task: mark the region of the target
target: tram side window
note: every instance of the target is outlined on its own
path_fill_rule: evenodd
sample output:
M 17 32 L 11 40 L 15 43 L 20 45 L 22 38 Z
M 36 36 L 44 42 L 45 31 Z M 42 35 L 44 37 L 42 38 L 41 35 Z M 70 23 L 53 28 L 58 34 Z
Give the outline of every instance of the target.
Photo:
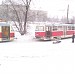
M 58 26 L 58 30 L 63 30 L 62 26 Z
M 46 27 L 46 31 L 48 31 L 48 27 Z
M 42 26 L 37 26 L 36 29 L 36 31 L 44 31 L 44 27 Z
M 42 26 L 40 26 L 39 29 L 39 31 L 44 31 L 44 27 Z
M 57 31 L 57 26 L 53 26 L 53 31 Z
M 68 30 L 71 30 L 71 26 L 68 26 Z
M 72 25 L 72 30 L 75 30 L 75 27 L 73 26 Z
M 39 31 L 38 25 L 37 27 L 36 25 L 36 30 L 34 31 Z

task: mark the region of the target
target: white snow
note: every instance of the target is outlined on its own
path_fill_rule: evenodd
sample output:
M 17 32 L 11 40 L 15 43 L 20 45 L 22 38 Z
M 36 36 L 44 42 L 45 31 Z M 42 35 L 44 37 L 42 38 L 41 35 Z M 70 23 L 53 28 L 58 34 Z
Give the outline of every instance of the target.
M 34 40 L 32 35 L 28 34 L 29 35 L 20 36 L 20 34 L 18 33 L 16 33 L 16 38 L 18 38 L 11 42 L 6 42 L 0 43 L 0 75 L 75 75 L 75 48 L 74 50 L 75 46 L 75 43 L 72 43 L 72 39 L 67 39 L 61 40 L 61 43 L 55 44 L 54 45 L 52 41 L 38 41 Z

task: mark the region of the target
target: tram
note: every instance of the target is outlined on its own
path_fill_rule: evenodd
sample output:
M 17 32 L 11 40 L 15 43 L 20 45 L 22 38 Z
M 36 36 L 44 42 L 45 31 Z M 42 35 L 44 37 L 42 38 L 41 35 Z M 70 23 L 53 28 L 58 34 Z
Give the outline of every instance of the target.
M 45 24 L 43 25 L 36 25 L 35 34 L 36 39 L 45 40 L 52 40 L 56 38 L 61 38 L 59 39 L 66 38 L 72 37 L 73 34 L 75 34 L 75 25 L 73 24 L 47 24 L 49 25 Z
M 14 31 L 11 25 L 6 22 L 0 22 L 0 42 L 5 41 L 10 41 L 14 40 Z

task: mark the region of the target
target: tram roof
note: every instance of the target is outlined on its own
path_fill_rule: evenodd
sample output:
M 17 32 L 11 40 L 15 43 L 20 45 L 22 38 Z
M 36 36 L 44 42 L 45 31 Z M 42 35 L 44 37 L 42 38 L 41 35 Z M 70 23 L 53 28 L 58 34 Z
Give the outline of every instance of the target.
M 56 24 L 54 25 L 61 26 L 74 26 L 74 24 L 57 24 L 59 25 Z
M 11 26 L 6 22 L 0 22 L 0 26 Z
M 75 24 L 48 24 L 45 26 L 75 26 Z
M 53 24 L 49 23 L 51 24 L 47 23 L 49 24 L 43 23 L 37 23 L 36 26 L 75 26 L 75 24 L 69 24 L 57 23 L 51 23 Z

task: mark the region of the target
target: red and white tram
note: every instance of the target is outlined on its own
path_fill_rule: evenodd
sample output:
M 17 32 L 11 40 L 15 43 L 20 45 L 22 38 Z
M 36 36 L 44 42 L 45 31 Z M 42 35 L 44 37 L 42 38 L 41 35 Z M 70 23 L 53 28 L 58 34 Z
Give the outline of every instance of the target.
M 11 25 L 6 22 L 0 22 L 0 42 L 5 41 L 10 41 L 14 40 L 14 32 Z
M 35 35 L 36 38 L 42 40 L 53 40 L 55 38 L 62 38 L 60 39 L 65 38 L 72 37 L 73 33 L 75 33 L 75 28 L 74 24 L 53 24 L 49 25 L 38 25 L 36 26 Z

